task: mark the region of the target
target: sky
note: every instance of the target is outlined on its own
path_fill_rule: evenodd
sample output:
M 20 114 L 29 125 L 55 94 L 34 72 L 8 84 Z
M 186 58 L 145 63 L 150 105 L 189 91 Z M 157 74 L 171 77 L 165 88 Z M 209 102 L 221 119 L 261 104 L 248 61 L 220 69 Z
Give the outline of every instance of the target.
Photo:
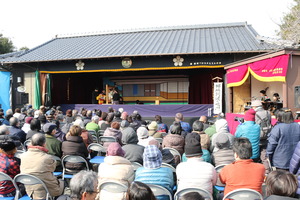
M 60 37 L 79 35 L 103 33 L 110 31 L 126 30 L 142 28 L 173 26 L 222 23 L 245 22 L 252 25 L 255 30 L 261 35 L 267 37 L 276 37 L 276 30 L 279 30 L 278 23 L 279 25 L 285 13 L 288 13 L 293 4 L 293 0 L 186 0 L 153 0 L 149 1 L 143 0 L 47 0 L 0 0 L 1 9 L 0 26 L 0 32 L 6 37 L 10 38 L 17 49 L 24 47 L 33 48 L 46 42 L 52 39 L 57 35 Z

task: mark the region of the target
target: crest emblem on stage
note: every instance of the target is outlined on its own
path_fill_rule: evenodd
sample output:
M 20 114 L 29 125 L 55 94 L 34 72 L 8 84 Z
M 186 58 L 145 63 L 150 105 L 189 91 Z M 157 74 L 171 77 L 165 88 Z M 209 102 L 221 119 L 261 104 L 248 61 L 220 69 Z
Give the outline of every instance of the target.
M 125 68 L 130 68 L 132 65 L 132 60 L 129 58 L 124 58 L 122 61 L 122 66 Z
M 177 57 L 173 58 L 174 66 L 182 66 L 183 64 L 184 59 L 179 56 L 175 56 Z
M 80 60 L 81 61 L 78 61 L 75 65 L 77 68 L 77 70 L 83 70 L 84 68 L 85 63 Z

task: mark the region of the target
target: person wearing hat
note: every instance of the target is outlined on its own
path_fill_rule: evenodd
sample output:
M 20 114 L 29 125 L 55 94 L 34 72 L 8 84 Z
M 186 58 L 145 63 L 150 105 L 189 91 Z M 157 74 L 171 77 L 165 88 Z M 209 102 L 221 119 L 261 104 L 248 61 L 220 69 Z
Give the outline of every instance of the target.
M 48 149 L 48 153 L 52 155 L 56 156 L 60 158 L 62 155 L 61 147 L 62 143 L 55 137 L 57 127 L 56 124 L 52 123 L 46 123 L 43 127 L 43 132 L 45 133 L 46 141 L 46 148 Z
M 259 125 L 255 123 L 255 113 L 256 113 L 254 109 L 249 109 L 245 114 L 244 118 L 245 122 L 239 125 L 238 126 L 235 133 L 235 137 L 239 138 L 240 137 L 245 137 L 249 139 L 251 143 L 252 147 L 252 155 L 251 159 L 255 159 L 253 160 L 257 162 L 259 161 L 260 153 L 260 149 L 259 145 L 260 141 L 260 127 Z
M 158 125 L 156 121 L 153 121 L 148 125 L 149 135 L 155 138 L 163 138 L 162 133 L 157 131 L 158 127 Z
M 150 143 L 148 142 L 154 138 L 151 136 L 149 136 L 149 134 L 148 130 L 144 127 L 140 127 L 137 129 L 138 143 L 138 144 L 143 146 L 145 147 Z
M 14 155 L 17 151 L 17 149 L 15 144 L 13 140 L 7 135 L 0 135 L 0 172 L 2 172 L 8 175 L 13 179 L 16 175 L 20 173 L 20 167 Z M 15 196 L 16 192 L 14 185 L 9 181 L 1 181 L 0 184 L 0 197 L 8 197 Z
M 162 167 L 161 168 L 162 162 L 162 154 L 161 152 L 156 145 L 149 145 L 145 147 L 143 155 L 143 167 L 141 167 L 136 170 L 135 177 L 135 181 L 139 181 L 146 184 L 152 184 L 161 186 L 165 188 L 170 191 L 171 194 L 173 194 L 173 189 L 174 185 L 173 174 L 172 170 L 170 168 Z M 164 196 L 161 196 L 163 197 L 158 199 L 168 200 L 168 197 Z
M 34 117 L 26 117 L 25 120 L 25 122 L 22 128 L 21 129 L 27 134 L 30 129 L 30 123 L 33 118 Z
M 205 162 L 202 158 L 203 153 L 201 148 L 200 135 L 196 133 L 191 133 L 186 136 L 185 141 L 185 153 L 187 158 L 187 162 L 183 162 L 178 165 L 176 169 L 178 189 L 176 190 L 180 190 L 186 188 L 201 188 L 206 190 L 212 193 L 212 188 L 216 183 L 217 179 L 217 175 L 214 166 L 209 163 Z
M 235 162 L 225 166 L 221 171 L 219 175 L 220 181 L 225 184 L 224 196 L 230 192 L 237 189 L 244 188 L 255 190 L 258 192 L 262 193 L 262 185 L 264 181 L 265 175 L 265 169 L 263 165 L 259 163 L 254 163 L 250 157 L 252 156 L 252 146 L 248 138 L 243 137 L 239 138 L 235 138 L 233 143 L 233 147 Z
M 224 164 L 229 164 L 233 162 L 234 160 L 234 153 L 232 149 L 232 146 L 229 139 L 227 135 L 223 133 L 220 134 L 219 133 L 215 139 L 215 144 L 217 148 L 217 151 L 213 152 L 212 155 L 212 163 L 215 167 L 216 166 Z

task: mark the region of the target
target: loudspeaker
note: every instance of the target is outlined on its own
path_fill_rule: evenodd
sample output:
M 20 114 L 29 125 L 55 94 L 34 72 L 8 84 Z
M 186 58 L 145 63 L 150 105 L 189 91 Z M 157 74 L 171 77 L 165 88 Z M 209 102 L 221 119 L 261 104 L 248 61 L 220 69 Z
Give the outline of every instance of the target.
M 295 86 L 294 95 L 294 107 L 296 108 L 300 108 L 300 86 Z
M 27 93 L 21 93 L 21 104 L 28 104 L 29 102 L 29 94 Z

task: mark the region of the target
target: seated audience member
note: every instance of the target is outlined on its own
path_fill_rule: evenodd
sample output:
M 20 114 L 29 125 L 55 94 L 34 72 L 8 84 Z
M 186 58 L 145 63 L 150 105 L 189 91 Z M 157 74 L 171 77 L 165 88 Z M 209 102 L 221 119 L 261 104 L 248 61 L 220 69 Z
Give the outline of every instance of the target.
M 43 130 L 45 134 L 46 140 L 46 149 L 48 149 L 48 154 L 50 154 L 56 156 L 60 158 L 62 156 L 61 147 L 62 146 L 61 141 L 60 141 L 54 137 L 57 128 L 55 124 L 53 123 L 47 123 L 43 126 Z
M 9 129 L 9 135 L 11 135 L 11 136 L 19 138 L 20 142 L 23 143 L 26 141 L 26 133 L 22 130 L 19 128 L 20 124 L 19 120 L 15 117 L 11 117 L 9 121 L 11 126 Z
M 79 118 L 75 120 L 73 124 L 76 125 L 80 126 L 81 130 L 82 128 L 81 136 L 83 140 L 84 144 L 85 142 L 85 144 L 87 148 L 89 144 L 93 143 L 93 138 L 91 134 L 85 129 L 84 124 L 82 120 L 82 119 Z
M 186 193 L 178 198 L 178 200 L 205 200 L 201 194 L 197 192 L 189 192 L 187 193 Z
M 149 135 L 155 138 L 163 138 L 161 132 L 159 132 L 157 131 L 158 127 L 157 123 L 154 121 L 153 121 L 148 125 Z
M 185 132 L 189 133 L 193 130 L 192 129 L 189 123 L 183 121 L 184 119 L 183 114 L 181 113 L 177 113 L 175 116 L 175 121 L 180 123 L 182 128 Z
M 193 132 L 199 134 L 200 136 L 201 145 L 203 154 L 202 157 L 205 161 L 210 163 L 211 161 L 211 156 L 209 151 L 210 143 L 210 138 L 203 130 L 203 123 L 199 121 L 194 121 L 193 126 L 192 124 Z
M 211 145 L 210 149 L 212 153 L 213 152 L 218 151 L 218 147 L 216 147 L 216 140 L 215 142 L 216 137 L 220 134 L 223 134 L 227 136 L 229 140 L 230 144 L 230 146 L 232 146 L 234 138 L 234 137 L 228 130 L 228 123 L 226 119 L 221 119 L 223 118 L 216 120 L 215 125 L 216 132 L 211 138 Z
M 252 149 L 252 155 L 251 159 L 258 161 L 260 156 L 260 149 L 259 145 L 260 141 L 260 127 L 259 125 L 255 123 L 255 110 L 251 109 L 245 113 L 244 120 L 246 121 L 242 124 L 238 125 L 238 126 L 235 133 L 235 137 L 240 138 L 238 137 L 243 137 L 248 138 L 251 143 Z
M 112 122 L 111 125 L 111 127 L 108 127 L 104 132 L 103 136 L 111 136 L 116 138 L 117 142 L 121 145 L 122 145 L 122 132 L 120 130 L 120 123 L 118 122 Z M 108 146 L 110 144 L 106 142 L 105 144 L 104 142 L 104 146 Z
M 175 159 L 173 155 L 170 150 L 165 148 L 166 149 L 162 149 L 160 143 L 155 139 L 153 139 L 149 141 L 149 145 L 156 145 L 161 152 L 162 154 L 162 163 L 164 163 L 169 164 L 175 168 L 176 168 L 177 164 L 175 163 Z
M 41 129 L 41 125 L 39 120 L 34 118 L 34 119 L 31 120 L 30 125 L 30 129 L 27 134 L 26 136 L 26 140 L 32 139 L 31 138 L 32 136 L 37 133 L 40 133 Z
M 23 117 L 21 113 L 21 109 L 20 108 L 16 108 L 15 110 L 15 114 L 14 112 L 13 117 L 17 118 L 20 122 L 23 118 Z
M 224 167 L 221 171 L 219 175 L 220 181 L 224 184 L 226 184 L 224 194 L 225 195 L 232 191 L 236 189 L 245 188 L 252 189 L 262 193 L 262 185 L 264 181 L 265 174 L 265 170 L 264 165 L 258 163 L 254 163 L 252 159 L 250 159 L 252 155 L 252 147 L 250 142 L 248 138 L 234 138 L 233 149 L 235 158 L 235 162 Z
M 135 177 L 135 181 L 139 181 L 144 183 L 146 184 L 150 184 L 159 185 L 167 189 L 173 194 L 173 185 L 174 187 L 173 173 L 171 169 L 165 167 L 161 167 L 162 161 L 162 155 L 160 151 L 157 147 L 156 145 L 149 145 L 145 147 L 145 148 L 143 156 L 143 167 L 141 167 L 136 170 Z M 159 197 L 159 196 L 156 198 L 165 200 L 169 199 L 169 198 L 165 196 Z
M 266 192 L 268 197 L 264 200 L 288 200 L 299 199 L 297 198 L 293 198 L 296 196 L 297 186 L 297 181 L 296 177 L 292 174 L 284 170 L 277 170 L 270 173 L 269 173 L 266 179 Z
M 1 125 L 0 128 L 0 135 L 9 135 L 9 130 L 7 126 L 5 125 Z
M 128 113 L 124 111 L 123 113 L 122 111 L 121 118 L 123 122 L 124 120 L 127 121 L 128 119 Z
M 3 112 L 0 112 L 0 125 L 5 125 L 9 126 L 10 125 L 9 122 L 5 117 Z
M 299 196 L 300 192 L 300 176 L 299 178 L 300 170 L 300 142 L 298 142 L 291 159 L 290 162 L 289 169 L 290 173 L 295 174 L 293 175 L 297 175 L 298 179 L 298 186 L 297 193 Z
M 153 139 L 153 137 L 149 136 L 149 134 L 148 130 L 144 127 L 139 127 L 137 130 L 137 134 L 139 142 L 138 143 L 138 144 L 143 146 L 146 147 L 149 143 L 149 141 Z
M 8 122 L 12 116 L 13 118 L 13 113 L 12 109 L 8 109 L 7 111 L 6 109 L 6 114 L 5 118 Z M 8 125 L 10 125 L 9 123 Z
M 215 139 L 215 144 L 218 150 L 212 153 L 212 163 L 215 167 L 216 166 L 224 164 L 230 164 L 235 160 L 234 157 L 234 153 L 228 137 L 224 134 L 218 134 L 218 135 Z
M 203 123 L 203 131 L 205 131 L 209 126 L 207 118 L 207 116 L 201 116 L 199 119 L 199 121 Z
M 87 115 L 83 117 L 83 121 L 84 125 L 85 126 L 92 121 L 92 114 L 93 114 L 91 110 L 87 110 L 86 114 Z M 91 127 L 93 127 L 91 128 L 98 127 L 93 124 Z M 99 120 L 99 116 L 98 119 L 98 120 L 96 124 L 98 125 Z M 97 128 L 100 129 L 100 128 L 101 127 Z
M 95 115 L 95 116 L 92 117 L 92 121 L 88 123 L 87 122 L 86 129 L 87 130 L 93 130 L 97 133 L 100 129 L 99 124 L 98 126 L 99 118 L 99 117 Z
M 28 147 L 28 151 L 24 153 L 21 157 L 21 173 L 31 174 L 37 177 L 43 181 L 47 187 L 51 196 L 54 197 L 61 195 L 64 189 L 64 185 L 63 181 L 59 181 L 53 174 L 56 167 L 56 162 L 51 155 L 47 154 L 48 150 L 45 147 L 46 140 L 45 135 L 40 133 L 37 133 L 32 136 L 31 141 L 31 146 Z M 26 185 L 26 194 L 33 199 L 46 199 L 46 193 L 41 185 Z
M 160 132 L 168 133 L 168 126 L 162 122 L 162 119 L 160 115 L 156 115 L 155 117 L 155 121 L 156 121 L 158 126 L 157 131 Z
M 0 135 L 0 172 L 2 172 L 8 175 L 13 179 L 16 175 L 20 173 L 20 167 L 14 155 L 17 151 L 16 146 L 13 140 L 7 135 Z M 16 192 L 15 188 L 12 182 L 8 181 L 1 181 L 0 184 L 0 197 L 11 197 L 15 196 Z
M 187 162 L 183 162 L 178 165 L 176 169 L 178 189 L 179 190 L 192 187 L 204 189 L 212 193 L 212 187 L 216 184 L 217 178 L 216 172 L 213 166 L 202 159 L 202 152 L 200 140 L 200 135 L 196 133 L 191 133 L 187 135 L 185 142 L 185 153 L 187 158 Z
M 128 135 L 136 134 L 136 133 L 132 127 L 129 127 L 129 122 L 125 120 L 123 120 L 120 125 L 120 129 L 122 133 L 122 140 L 123 142 L 123 138 L 128 136 L 125 135 L 130 134 Z
M 73 110 L 69 109 L 66 111 L 66 115 L 64 121 L 65 125 L 63 126 L 61 130 L 66 134 L 68 133 L 70 128 L 73 124 L 74 119 L 72 115 L 72 111 Z
M 116 122 L 114 121 L 121 123 L 122 119 L 121 118 L 121 112 L 117 111 L 115 112 L 114 113 L 114 117 L 113 122 Z
M 97 195 L 99 192 L 97 188 L 98 184 L 98 180 L 97 173 L 92 171 L 87 171 L 83 170 L 74 175 L 70 182 L 70 188 L 71 192 L 70 196 L 64 195 L 59 197 L 57 200 L 95 200 Z
M 84 144 L 83 140 L 81 136 L 81 131 L 82 131 L 80 127 L 76 125 L 72 125 L 69 132 L 66 136 L 66 142 L 65 140 L 62 144 L 62 148 L 63 156 L 70 155 L 75 155 L 80 156 L 86 159 L 86 161 L 89 154 L 85 144 Z M 79 171 L 85 168 L 85 164 L 83 163 L 80 164 L 76 163 L 72 163 L 66 162 L 65 167 L 71 170 Z
M 102 112 L 101 117 L 98 123 L 99 126 L 102 131 L 101 126 L 104 122 L 105 123 L 107 116 L 108 115 L 107 112 Z
M 65 141 L 66 134 L 63 132 L 62 131 L 60 128 L 60 121 L 58 120 L 52 120 L 52 124 L 53 122 L 56 126 L 57 127 L 56 132 L 54 136 L 56 138 L 60 141 L 62 142 Z
M 105 130 L 110 127 L 111 127 L 111 124 L 114 118 L 114 113 L 110 112 L 110 114 L 109 112 L 106 118 L 106 121 L 105 122 L 101 124 L 100 130 L 106 131 Z
M 22 128 L 21 129 L 27 134 L 30 129 L 30 123 L 33 118 L 34 117 L 26 117 L 25 122 Z
M 138 128 L 142 125 L 141 117 L 140 113 L 139 115 L 137 111 L 133 113 L 131 114 L 133 115 L 129 116 L 128 120 L 130 123 L 130 125 L 128 126 L 132 127 L 136 132 Z
M 300 141 L 300 127 L 298 123 L 294 122 L 294 118 L 291 110 L 286 108 L 281 108 L 277 114 L 277 119 L 279 123 L 273 127 L 271 131 L 268 135 L 268 142 L 266 151 L 269 159 L 272 165 L 278 169 L 289 169 L 291 159 L 298 142 Z
M 109 145 L 107 149 L 106 156 L 103 163 L 100 164 L 98 170 L 99 183 L 102 183 L 103 181 L 112 180 L 118 181 L 126 185 L 134 180 L 134 169 L 131 163 L 128 159 L 124 158 L 125 154 L 125 152 L 121 147 L 119 143 L 115 142 Z
M 122 130 L 122 143 L 125 145 L 121 147 L 125 152 L 125 158 L 129 160 L 131 162 L 137 162 L 141 164 L 143 164 L 143 158 L 144 146 L 136 144 L 138 143 L 138 139 L 137 135 L 134 130 L 130 127 L 128 127 L 124 130 L 127 130 L 127 128 L 133 130 L 125 134 Z M 121 125 L 125 122 L 123 121 L 122 120 Z
M 150 187 L 142 182 L 136 181 L 132 183 L 128 189 L 126 197 L 126 200 L 156 200 L 156 199 Z

